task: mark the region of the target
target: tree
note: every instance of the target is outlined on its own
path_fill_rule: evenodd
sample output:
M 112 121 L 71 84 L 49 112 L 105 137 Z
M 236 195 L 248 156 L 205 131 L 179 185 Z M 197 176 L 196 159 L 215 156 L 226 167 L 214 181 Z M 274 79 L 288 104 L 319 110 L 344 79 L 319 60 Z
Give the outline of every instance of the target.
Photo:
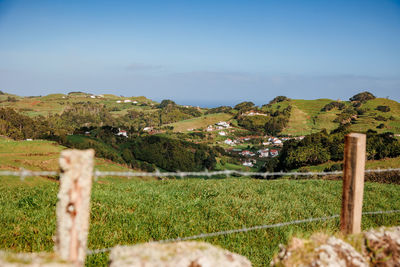
M 268 103 L 270 104 L 268 105 L 272 105 L 272 104 L 281 102 L 285 101 L 289 101 L 291 99 L 285 96 L 278 96 L 276 97 Z
M 255 104 L 254 103 L 249 101 L 244 101 L 246 102 L 242 102 L 236 105 L 234 108 L 236 110 L 243 112 L 250 110 L 254 107 Z
M 350 98 L 350 101 L 356 101 L 363 102 L 363 103 L 369 100 L 375 99 L 376 97 L 371 93 L 366 91 L 364 92 L 357 94 Z
M 174 101 L 167 99 L 164 100 L 163 99 L 158 107 L 160 108 L 164 108 L 168 106 L 176 106 L 176 103 Z

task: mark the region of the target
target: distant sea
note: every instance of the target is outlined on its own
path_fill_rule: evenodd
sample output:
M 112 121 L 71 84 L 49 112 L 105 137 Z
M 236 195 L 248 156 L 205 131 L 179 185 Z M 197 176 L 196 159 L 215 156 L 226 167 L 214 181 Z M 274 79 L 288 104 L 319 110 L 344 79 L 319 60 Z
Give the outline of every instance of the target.
M 233 107 L 238 104 L 245 101 L 250 101 L 252 100 L 240 100 L 236 101 L 232 100 L 212 101 L 203 101 L 199 100 L 199 101 L 194 100 L 190 100 L 184 101 L 186 100 L 178 101 L 179 100 L 175 101 L 177 104 L 182 105 L 198 106 L 204 108 L 213 108 L 221 106 L 229 106 Z M 251 101 L 257 105 L 261 105 L 266 104 L 268 103 L 260 103 L 253 101 Z

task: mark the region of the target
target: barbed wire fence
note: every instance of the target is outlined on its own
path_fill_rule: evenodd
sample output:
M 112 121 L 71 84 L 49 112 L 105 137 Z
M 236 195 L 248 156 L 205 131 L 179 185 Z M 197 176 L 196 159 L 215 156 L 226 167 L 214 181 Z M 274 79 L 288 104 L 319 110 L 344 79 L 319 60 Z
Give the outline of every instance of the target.
M 129 178 L 138 177 L 177 177 L 181 178 L 192 177 L 210 177 L 208 178 L 224 176 L 227 177 L 233 176 L 252 177 L 256 176 L 266 178 L 271 176 L 291 177 L 289 176 L 298 177 L 309 177 L 322 176 L 343 175 L 343 171 L 313 172 L 282 172 L 284 171 L 276 172 L 253 172 L 234 170 L 230 170 L 210 171 L 206 170 L 201 172 L 161 172 L 158 170 L 154 172 L 144 172 L 122 171 L 102 171 L 96 170 L 92 173 L 95 178 L 112 176 Z M 22 181 L 27 177 L 50 176 L 59 176 L 61 173 L 57 171 L 35 171 L 23 169 L 18 170 L 0 170 L 0 176 L 12 176 L 19 177 Z M 363 171 L 366 173 L 400 172 L 400 168 L 387 168 L 383 169 L 367 169 Z

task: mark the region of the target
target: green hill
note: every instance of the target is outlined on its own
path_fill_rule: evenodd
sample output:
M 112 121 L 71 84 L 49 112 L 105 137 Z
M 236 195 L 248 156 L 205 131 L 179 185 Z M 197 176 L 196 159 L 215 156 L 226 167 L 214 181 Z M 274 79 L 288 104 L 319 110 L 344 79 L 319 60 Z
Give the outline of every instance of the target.
M 203 128 L 220 120 L 231 120 L 235 116 L 230 113 L 219 113 L 200 116 L 187 109 L 186 113 L 184 107 L 178 105 L 168 110 L 162 110 L 158 107 L 158 103 L 143 96 L 133 97 L 125 97 L 108 94 L 96 95 L 79 92 L 73 92 L 68 94 L 51 94 L 46 96 L 20 97 L 3 93 L 0 97 L 0 107 L 10 107 L 24 114 L 32 117 L 42 115 L 46 117 L 52 114 L 59 114 L 77 104 L 97 104 L 122 123 L 127 126 L 130 120 L 136 118 L 136 125 L 140 125 L 141 128 L 148 126 L 159 126 L 161 120 L 164 125 L 174 126 L 175 132 L 191 129 Z M 323 129 L 332 130 L 338 127 L 343 119 L 350 118 L 342 114 L 346 109 L 350 109 L 357 114 L 351 121 L 351 130 L 356 131 L 365 131 L 369 129 L 373 129 L 379 132 L 389 132 L 400 133 L 400 103 L 393 100 L 381 98 L 375 98 L 361 103 L 359 107 L 353 107 L 354 102 L 337 100 L 325 99 L 308 100 L 296 99 L 285 100 L 261 107 L 262 110 L 282 110 L 288 106 L 292 107 L 287 125 L 280 134 L 298 136 L 317 132 Z M 342 106 L 341 110 L 335 107 L 329 110 L 324 110 L 324 107 L 332 102 Z M 389 108 L 387 112 L 377 109 L 380 105 Z M 209 109 L 199 109 L 200 114 L 204 114 Z M 145 115 L 146 119 L 140 122 L 137 118 Z
M 289 135 L 304 135 L 317 132 L 323 129 L 332 130 L 338 127 L 340 123 L 334 121 L 342 111 L 335 108 L 328 111 L 323 111 L 324 106 L 332 102 L 337 102 L 329 99 L 306 100 L 292 99 L 292 100 L 276 103 L 271 106 L 276 109 L 279 105 L 282 108 L 292 105 L 292 109 L 288 124 L 282 132 L 282 134 Z M 389 131 L 395 133 L 400 133 L 400 103 L 392 100 L 381 98 L 376 98 L 361 104 L 359 109 L 365 112 L 363 114 L 357 115 L 357 119 L 351 123 L 351 129 L 354 131 L 365 131 L 369 129 L 373 129 L 379 132 L 385 132 Z M 388 112 L 383 112 L 376 109 L 379 106 L 388 106 L 391 110 Z M 341 101 L 347 108 L 352 106 L 351 101 Z M 375 119 L 379 116 L 383 116 L 384 120 Z M 376 128 L 383 122 L 384 127 L 380 128 Z

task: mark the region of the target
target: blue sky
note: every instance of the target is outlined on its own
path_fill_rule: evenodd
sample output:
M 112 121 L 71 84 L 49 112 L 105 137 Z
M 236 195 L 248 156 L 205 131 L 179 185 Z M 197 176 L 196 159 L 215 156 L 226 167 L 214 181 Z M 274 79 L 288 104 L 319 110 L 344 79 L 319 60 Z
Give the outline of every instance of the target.
M 211 106 L 236 103 L 247 100 L 260 104 L 266 103 L 278 94 L 293 98 L 313 99 L 318 98 L 347 99 L 356 93 L 367 90 L 378 96 L 400 100 L 400 1 L 321 1 L 269 1 L 265 0 L 221 1 L 153 1 L 61 1 L 57 0 L 41 1 L 0 0 L 0 90 L 21 95 L 41 95 L 79 90 L 94 93 L 110 93 L 127 96 L 143 95 L 158 100 L 169 98 L 181 103 Z

